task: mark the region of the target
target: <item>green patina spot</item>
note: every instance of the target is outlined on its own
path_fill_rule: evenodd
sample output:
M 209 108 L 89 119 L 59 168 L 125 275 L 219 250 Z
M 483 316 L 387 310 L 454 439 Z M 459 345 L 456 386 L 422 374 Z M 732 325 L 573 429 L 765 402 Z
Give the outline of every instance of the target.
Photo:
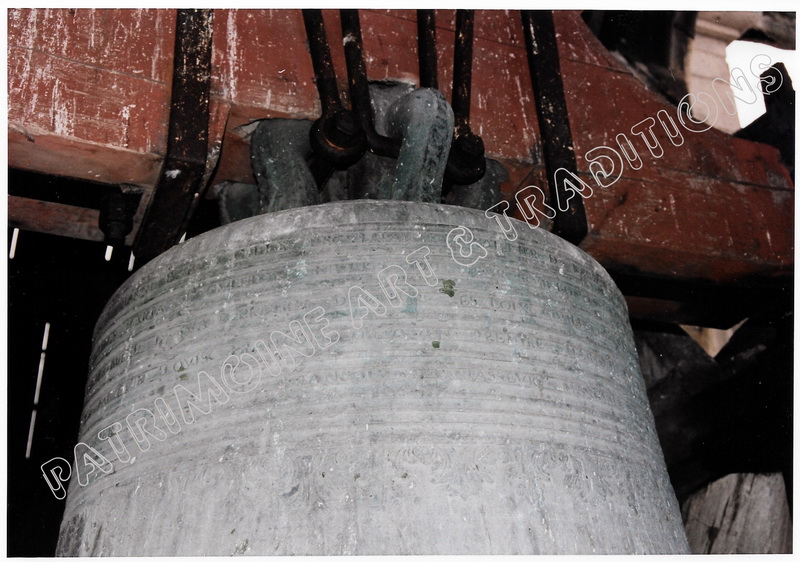
M 453 297 L 455 293 L 455 281 L 451 280 L 442 280 L 443 287 L 439 289 L 440 292 L 448 295 L 451 297 Z
M 188 375 L 186 374 L 181 374 L 179 377 L 180 380 L 186 380 L 188 379 Z
M 440 348 L 440 342 L 438 341 L 433 341 L 432 344 L 433 348 L 438 349 Z

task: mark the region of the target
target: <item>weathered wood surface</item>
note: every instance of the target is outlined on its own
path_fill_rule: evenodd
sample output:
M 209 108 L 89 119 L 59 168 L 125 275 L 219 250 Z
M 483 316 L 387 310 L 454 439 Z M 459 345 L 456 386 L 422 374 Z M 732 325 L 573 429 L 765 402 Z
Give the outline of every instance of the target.
M 792 487 L 792 450 L 793 326 L 791 313 L 786 315 L 758 321 L 751 319 L 738 328 L 728 343 L 712 358 L 687 334 L 676 327 L 676 333 L 654 332 L 641 328 L 634 332 L 642 373 L 647 385 L 650 404 L 672 484 L 679 501 L 683 502 L 706 485 L 730 473 L 783 473 L 788 487 Z
M 102 231 L 98 228 L 99 210 L 70 206 L 57 203 L 12 196 L 8 196 L 8 202 L 9 227 L 44 233 L 61 232 L 70 237 L 101 242 L 104 238 Z
M 37 140 L 40 135 L 70 138 L 97 145 L 98 159 L 111 158 L 105 148 L 124 149 L 143 154 L 161 154 L 165 149 L 175 12 L 171 10 L 17 9 L 8 11 L 9 125 Z M 83 170 L 87 179 L 113 180 L 109 177 L 96 177 L 96 171 Z M 69 151 L 63 151 L 65 161 L 69 160 Z M 129 181 L 142 178 L 126 178 L 119 181 Z
M 165 150 L 175 17 L 174 10 L 109 10 L 19 9 L 9 10 L 9 162 L 12 166 L 111 183 L 128 182 L 152 188 Z M 585 201 L 590 233 L 581 246 L 607 267 L 662 275 L 728 281 L 756 275 L 785 273 L 793 263 L 793 187 L 776 149 L 741 140 L 713 130 L 694 134 L 684 131 L 685 143 L 676 148 L 659 132 L 665 155 L 656 160 L 641 146 L 643 165 L 638 171 L 626 166 L 622 179 L 607 189 L 598 189 Z M 320 113 L 300 10 L 236 10 L 216 9 L 212 81 L 212 113 L 227 113 L 228 119 L 212 125 L 211 138 L 223 138 L 223 147 L 212 185 L 226 180 L 252 182 L 246 143 L 236 128 L 266 117 L 314 118 Z M 509 169 L 511 178 L 501 189 L 507 198 L 531 182 L 544 187 L 536 115 L 518 11 L 478 10 L 476 14 L 471 117 L 472 129 L 483 137 L 488 155 L 500 159 Z M 674 116 L 676 109 L 641 83 L 598 42 L 575 11 L 559 11 L 554 14 L 570 120 L 579 172 L 590 181 L 585 152 L 600 145 L 613 146 L 614 137 L 638 123 L 664 109 Z M 363 10 L 361 17 L 368 77 L 417 82 L 416 23 L 414 10 Z M 437 10 L 438 79 L 446 97 L 451 93 L 455 11 Z M 337 10 L 324 11 L 340 88 L 345 88 L 345 70 Z
M 682 510 L 688 540 L 693 554 L 780 554 L 792 552 L 792 526 L 782 474 L 758 474 L 746 473 L 728 475 L 714 482 L 692 496 L 684 505 Z

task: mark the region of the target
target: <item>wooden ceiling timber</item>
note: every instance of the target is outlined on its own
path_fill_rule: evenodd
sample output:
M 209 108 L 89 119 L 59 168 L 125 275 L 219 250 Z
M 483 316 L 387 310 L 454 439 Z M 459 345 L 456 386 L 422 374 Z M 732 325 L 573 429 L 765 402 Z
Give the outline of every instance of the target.
M 641 168 L 626 167 L 619 181 L 607 189 L 598 188 L 584 201 L 590 233 L 580 245 L 608 268 L 663 276 L 733 282 L 755 275 L 783 275 L 793 263 L 793 183 L 776 149 L 712 130 L 694 134 L 683 130 L 684 144 L 675 147 L 663 133 L 657 133 L 665 154 L 655 159 L 630 129 L 663 110 L 675 117 L 676 107 L 639 81 L 626 66 L 605 49 L 574 10 L 553 12 L 563 82 L 579 177 L 592 182 L 586 152 L 600 146 L 614 146 L 616 134 L 627 132 L 642 156 Z M 131 183 L 143 186 L 148 199 L 166 151 L 174 10 L 48 10 L 20 9 L 9 12 L 9 164 L 16 167 L 116 184 Z M 252 181 L 247 142 L 238 127 L 259 119 L 273 117 L 316 118 L 320 111 L 300 10 L 216 10 L 211 77 L 211 103 L 223 108 L 216 149 L 220 160 L 209 182 Z M 512 179 L 502 186 L 503 195 L 513 203 L 513 194 L 532 181 L 530 171 L 538 170 L 537 186 L 543 187 L 540 137 L 519 12 L 476 10 L 471 127 L 484 139 L 487 155 L 500 160 L 510 169 Z M 368 75 L 377 79 L 417 80 L 416 17 L 414 10 L 362 10 L 361 18 Z M 437 10 L 438 83 L 449 98 L 452 79 L 455 11 Z M 346 91 L 343 50 L 337 47 L 338 11 L 323 10 L 341 90 Z M 118 42 L 148 46 L 149 60 L 124 55 Z M 94 39 L 86 22 L 94 21 Z

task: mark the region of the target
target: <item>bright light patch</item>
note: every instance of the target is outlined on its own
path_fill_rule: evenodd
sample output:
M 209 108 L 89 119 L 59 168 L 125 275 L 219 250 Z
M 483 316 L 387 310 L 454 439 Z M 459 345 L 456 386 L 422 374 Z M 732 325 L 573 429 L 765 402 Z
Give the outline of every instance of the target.
M 42 343 L 42 349 L 44 352 L 47 348 L 49 338 L 50 324 L 49 322 L 45 323 L 45 324 Z
M 9 259 L 14 259 L 15 255 L 19 232 L 19 228 L 14 228 L 13 231 L 10 250 L 9 253 Z
M 737 40 L 728 45 L 726 49 L 726 61 L 730 69 L 737 67 L 742 69 L 747 79 L 757 94 L 757 100 L 751 105 L 736 98 L 736 108 L 741 127 L 744 128 L 766 112 L 763 95 L 759 85 L 759 78 L 749 71 L 751 61 L 756 55 L 765 54 L 771 59 L 771 65 L 781 61 L 786 67 L 793 83 L 797 82 L 792 78 L 798 75 L 798 69 L 795 55 L 795 51 L 782 50 L 764 44 Z M 756 68 L 756 73 L 760 74 L 763 70 L 759 72 Z
M 32 447 L 32 442 L 35 424 L 36 418 L 36 412 L 35 408 L 32 412 L 26 449 L 25 457 L 26 459 L 30 458 L 31 451 Z
M 35 391 L 34 400 L 34 405 L 38 405 L 40 394 L 41 385 L 43 376 L 44 364 L 45 366 L 46 353 L 42 352 L 40 356 L 40 360 L 38 369 L 37 380 Z

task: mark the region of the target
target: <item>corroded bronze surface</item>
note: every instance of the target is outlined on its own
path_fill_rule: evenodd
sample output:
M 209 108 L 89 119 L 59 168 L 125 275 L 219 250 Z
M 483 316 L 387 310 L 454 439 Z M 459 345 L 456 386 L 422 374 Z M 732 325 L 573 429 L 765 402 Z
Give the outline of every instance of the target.
M 548 233 L 513 220 L 517 237 L 504 235 L 496 218 L 471 209 L 401 202 L 356 201 L 295 209 L 240 221 L 180 244 L 142 268 L 114 295 L 97 325 L 75 474 L 69 491 L 59 550 L 64 555 L 312 554 L 667 553 L 688 551 L 679 513 L 667 476 L 637 362 L 623 298 L 603 269 L 583 251 Z

